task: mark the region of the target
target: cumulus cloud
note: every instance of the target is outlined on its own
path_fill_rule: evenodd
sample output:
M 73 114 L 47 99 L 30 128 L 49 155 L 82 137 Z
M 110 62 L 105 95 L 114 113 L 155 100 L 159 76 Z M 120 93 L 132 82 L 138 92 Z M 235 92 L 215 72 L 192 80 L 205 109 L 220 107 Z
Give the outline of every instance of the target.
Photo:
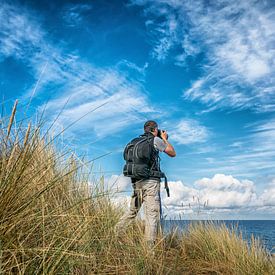
M 113 175 L 108 179 L 105 182 L 105 188 L 110 191 L 111 195 L 111 200 L 115 205 L 122 206 L 126 208 L 130 206 L 131 195 L 130 195 L 132 191 L 131 189 L 132 183 L 131 185 L 131 180 L 129 177 L 125 177 L 121 174 L 122 175 Z
M 178 205 L 184 207 L 189 207 L 189 204 L 193 202 L 194 201 L 194 197 L 198 195 L 198 191 L 195 189 L 186 185 L 181 181 L 170 181 L 169 184 L 170 191 L 171 195 L 171 197 L 169 197 L 165 196 L 165 191 L 163 190 L 164 199 L 164 203 L 168 206 L 176 206 Z
M 253 189 L 253 182 L 252 182 L 248 180 L 240 181 L 234 178 L 233 176 L 229 175 L 228 176 L 223 174 L 216 174 L 212 179 L 208 178 L 203 178 L 195 182 L 195 186 L 196 186 L 203 189 L 216 190 L 226 191 L 229 190 L 240 190 Z
M 121 174 L 122 175 L 113 175 L 106 181 L 107 189 L 114 190 L 112 191 L 119 192 L 126 192 L 127 190 L 129 191 L 131 187 L 131 178 L 127 177 L 126 177 Z
M 217 174 L 210 178 L 202 178 L 196 181 L 192 187 L 181 181 L 169 181 L 170 197 L 168 197 L 162 183 L 161 188 L 161 192 L 164 215 L 170 218 L 178 218 L 183 215 L 189 218 L 209 218 L 209 214 L 213 219 L 239 215 L 239 217 L 244 218 L 248 215 L 252 216 L 265 210 L 271 213 L 275 212 L 275 179 L 271 180 L 270 184 L 260 193 L 256 193 L 255 182 L 246 179 L 242 180 L 235 178 L 231 175 Z M 116 190 L 120 190 L 115 199 L 115 203 L 123 202 L 129 205 L 130 200 L 129 191 L 131 191 L 131 185 L 130 180 L 122 176 L 115 175 L 110 178 L 108 185 L 113 186 Z M 122 199 L 125 195 L 126 200 Z
M 208 202 L 208 207 L 223 208 L 246 207 L 255 204 L 257 201 L 257 196 L 255 192 L 255 186 L 253 182 L 248 180 L 239 180 L 230 175 L 216 174 L 212 179 L 208 178 L 204 178 L 195 182 L 195 186 L 200 190 L 201 195 L 201 199 Z
M 266 187 L 260 197 L 260 200 L 264 206 L 275 206 L 275 179 L 273 179 L 270 184 Z
M 194 219 L 219 219 L 236 217 L 243 218 L 252 217 L 258 214 L 260 215 L 266 211 L 269 213 L 275 213 L 275 181 L 274 177 L 262 192 L 256 192 L 255 183 L 247 179 L 240 180 L 230 175 L 220 174 L 216 174 L 211 178 L 202 178 L 194 182 L 193 186 L 188 185 L 182 181 L 169 181 L 170 195 L 168 198 L 162 182 L 161 191 L 162 203 L 164 214 L 167 218 L 175 219 L 184 217 Z M 121 175 L 113 175 L 106 182 L 106 186 L 115 193 L 113 200 L 117 205 L 121 204 L 125 207 L 129 207 L 130 199 L 130 194 L 132 190 L 130 179 Z
M 232 211 L 237 208 L 242 209 L 246 209 L 249 207 L 262 206 L 255 191 L 255 186 L 253 182 L 248 180 L 239 180 L 229 175 L 217 174 L 210 178 L 203 178 L 195 182 L 194 187 L 189 187 L 181 181 L 173 182 L 169 182 L 171 197 L 166 197 L 163 190 L 163 202 L 169 213 L 169 215 L 176 216 L 181 213 L 192 213 L 194 214 L 199 211 L 206 214 L 224 211 L 227 212 L 231 210 Z
M 205 142 L 209 136 L 209 131 L 206 127 L 202 125 L 197 121 L 193 119 L 183 119 L 177 123 L 175 128 L 171 130 L 171 134 L 173 141 L 174 141 L 180 144 L 187 144 Z

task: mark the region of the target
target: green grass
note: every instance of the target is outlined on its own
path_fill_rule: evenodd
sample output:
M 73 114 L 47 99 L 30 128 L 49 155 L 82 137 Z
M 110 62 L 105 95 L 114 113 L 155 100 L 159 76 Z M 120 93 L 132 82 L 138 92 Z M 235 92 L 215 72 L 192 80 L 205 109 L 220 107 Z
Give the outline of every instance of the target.
M 57 151 L 56 141 L 48 135 L 43 136 L 39 125 L 34 127 L 15 126 L 16 103 L 10 118 L 1 120 L 0 175 L 0 274 L 250 274 L 274 274 L 274 266 L 269 255 L 257 240 L 252 239 L 250 247 L 234 229 L 230 230 L 223 225 L 219 226 L 212 224 L 197 224 L 189 227 L 187 231 L 181 233 L 171 232 L 165 237 L 160 236 L 153 251 L 149 250 L 143 238 L 143 227 L 142 222 L 138 221 L 119 236 L 114 235 L 114 227 L 122 213 L 122 209 L 114 206 L 111 201 L 112 195 L 104 189 L 103 178 L 90 184 L 86 168 L 83 164 L 84 160 L 79 160 L 59 145 Z

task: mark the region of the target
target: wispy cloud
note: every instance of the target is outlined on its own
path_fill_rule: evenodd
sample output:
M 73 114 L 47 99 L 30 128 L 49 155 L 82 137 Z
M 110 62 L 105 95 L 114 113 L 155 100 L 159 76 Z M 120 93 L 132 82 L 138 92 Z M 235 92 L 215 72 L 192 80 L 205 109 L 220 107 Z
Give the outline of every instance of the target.
M 144 65 L 145 66 L 140 67 L 135 64 L 134 63 L 127 60 L 121 60 L 117 65 L 118 69 L 126 72 L 129 74 L 137 76 L 137 80 L 138 79 L 142 82 L 146 81 L 145 80 L 144 77 L 145 79 L 146 72 L 148 68 L 149 64 L 147 61 Z
M 92 5 L 88 4 L 71 4 L 65 6 L 62 11 L 63 16 L 62 14 L 63 19 L 67 26 L 73 27 L 80 26 L 83 22 L 84 15 L 91 12 L 92 8 Z
M 243 137 L 240 138 L 233 143 L 234 147 L 231 144 L 230 155 L 223 160 L 224 162 L 232 164 L 247 172 L 250 171 L 255 173 L 260 170 L 264 170 L 269 173 L 274 175 L 275 163 L 274 161 L 275 157 L 275 151 L 274 147 L 275 139 L 275 121 L 274 117 L 270 117 L 268 120 L 259 121 L 251 125 L 246 125 L 247 134 Z
M 227 1 L 221 1 L 210 3 L 206 6 L 204 1 L 178 1 L 172 0 L 148 1 L 131 1 L 136 4 L 145 6 L 145 15 L 151 19 L 150 30 L 154 27 L 156 31 L 160 33 L 155 40 L 157 46 L 153 47 L 153 52 L 160 48 L 162 54 L 156 55 L 156 59 L 174 58 L 176 64 L 183 66 L 187 64 L 185 60 L 186 57 L 195 57 L 200 53 L 204 55 L 204 61 L 201 78 L 194 82 L 190 89 L 183 91 L 183 97 L 188 100 L 200 101 L 212 110 L 219 108 L 243 109 L 248 108 L 256 110 L 260 112 L 273 111 L 275 102 L 274 94 L 275 86 L 274 78 L 275 64 L 274 38 L 275 31 L 274 8 L 270 6 L 272 2 L 246 1 L 237 2 Z M 170 24 L 174 28 L 169 28 Z
M 64 110 L 60 117 L 59 121 L 63 125 L 67 125 L 84 114 L 97 107 L 107 102 L 107 105 L 97 110 L 90 115 L 80 120 L 75 130 L 84 128 L 88 131 L 93 130 L 98 137 L 102 137 L 111 134 L 109 133 L 115 134 L 130 125 L 133 125 L 138 123 L 142 124 L 147 113 L 151 113 L 155 111 L 150 107 L 146 101 L 146 97 L 141 92 L 138 87 L 133 84 L 128 82 L 119 75 L 108 75 L 107 73 L 101 83 L 99 80 L 98 84 L 103 85 L 104 80 L 108 80 L 108 93 L 105 91 L 106 87 L 103 91 L 99 88 L 91 84 L 89 87 L 83 87 L 83 91 L 74 93 L 73 90 L 68 93 L 71 97 L 68 105 Z M 51 114 L 56 115 L 54 111 L 56 106 L 60 106 L 60 103 L 65 101 L 67 96 L 62 96 L 47 104 Z M 98 88 L 99 94 L 95 95 L 93 94 L 94 88 Z
M 183 119 L 177 123 L 175 128 L 171 130 L 171 134 L 173 141 L 177 142 L 179 144 L 185 144 L 200 143 L 204 142 L 209 138 L 210 132 L 206 127 L 200 124 L 197 120 L 193 119 Z
M 31 54 L 31 49 L 36 48 L 39 44 L 41 40 L 44 36 L 44 34 L 39 27 L 32 28 L 35 26 L 36 20 L 31 12 L 28 12 L 28 18 L 24 14 L 26 11 L 23 6 L 21 10 L 17 7 L 5 3 L 1 3 L 0 12 L 1 19 L 0 26 L 0 38 L 1 42 L 0 47 L 0 60 L 7 57 L 12 56 L 21 59 Z
M 77 54 L 69 52 L 64 44 L 62 48 L 56 45 L 51 41 L 51 36 L 42 27 L 40 23 L 40 19 L 34 16 L 30 10 L 20 10 L 21 7 L 4 4 L 1 8 L 0 11 L 3 16 L 1 22 L 0 34 L 2 38 L 2 42 L 0 46 L 0 54 L 3 59 L 10 56 L 27 64 L 32 70 L 34 75 L 35 81 L 31 87 L 22 96 L 23 100 L 29 99 L 35 88 L 37 99 L 43 99 L 37 102 L 44 108 L 44 101 L 50 99 L 47 103 L 47 120 L 50 121 L 55 118 L 63 106 L 67 103 L 55 126 L 65 127 L 99 105 L 107 102 L 109 103 L 91 115 L 84 118 L 78 123 L 74 130 L 80 129 L 93 130 L 98 137 L 104 136 L 111 132 L 115 133 L 132 124 L 136 124 L 144 121 L 147 114 L 156 113 L 149 101 L 145 91 L 141 84 L 133 78 L 129 78 L 115 63 L 113 67 L 103 69 L 95 67 L 91 63 L 82 60 Z M 89 10 L 86 5 L 78 5 L 69 8 L 69 10 L 74 13 Z M 143 74 L 148 65 L 146 63 L 142 69 L 130 62 L 124 59 L 124 63 Z M 37 82 L 39 78 L 39 87 L 37 87 Z M 45 72 L 41 77 L 41 71 Z
M 154 30 L 157 34 L 158 37 L 160 37 L 158 41 L 154 47 L 151 55 L 159 61 L 161 61 L 165 60 L 169 53 L 169 52 L 174 45 L 177 40 L 177 31 L 176 33 L 177 27 L 177 22 L 173 15 L 171 15 L 169 19 L 165 22 L 161 23 L 159 27 L 158 28 Z
M 231 174 L 238 177 L 247 177 L 257 179 L 266 176 L 275 176 L 274 172 L 275 170 L 275 156 L 274 143 L 275 141 L 274 118 L 269 118 L 246 126 L 245 129 L 246 129 L 245 133 L 241 136 L 233 139 L 231 143 L 226 144 L 222 143 L 215 144 L 215 150 L 208 152 L 205 156 L 205 161 L 200 159 L 200 164 L 198 165 L 196 173 L 201 175 L 206 174 L 208 175 L 212 173 L 224 173 Z M 256 182 L 259 187 L 263 186 L 263 182 Z M 191 152 L 192 157 L 194 157 L 194 152 Z

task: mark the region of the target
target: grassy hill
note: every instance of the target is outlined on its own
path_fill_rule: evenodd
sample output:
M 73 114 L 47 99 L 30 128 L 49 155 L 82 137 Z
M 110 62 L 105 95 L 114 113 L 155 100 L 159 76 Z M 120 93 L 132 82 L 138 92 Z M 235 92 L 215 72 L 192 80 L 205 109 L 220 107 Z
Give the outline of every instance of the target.
M 56 138 L 50 138 L 50 133 L 42 133 L 40 126 L 25 125 L 25 123 L 15 125 L 16 103 L 11 116 L 1 118 L 0 177 L 0 274 L 250 274 L 275 274 L 270 255 L 263 249 L 257 240 L 253 239 L 250 246 L 234 230 L 230 230 L 223 226 L 196 224 L 183 233 L 171 232 L 166 236 L 160 236 L 153 250 L 149 249 L 143 239 L 143 226 L 139 220 L 119 237 L 114 234 L 114 227 L 123 210 L 113 205 L 111 201 L 112 194 L 104 190 L 103 178 L 89 184 L 89 176 L 83 166 L 84 161 L 77 158 L 66 149 L 56 145 Z

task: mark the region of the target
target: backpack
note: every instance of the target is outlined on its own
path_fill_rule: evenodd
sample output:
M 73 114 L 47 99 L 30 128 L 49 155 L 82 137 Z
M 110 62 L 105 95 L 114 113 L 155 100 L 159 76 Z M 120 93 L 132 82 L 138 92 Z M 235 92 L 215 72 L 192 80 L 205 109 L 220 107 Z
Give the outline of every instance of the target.
M 123 155 L 126 162 L 124 166 L 123 171 L 124 176 L 130 177 L 136 179 L 146 179 L 150 177 L 156 158 L 158 154 L 157 150 L 154 147 L 154 136 L 151 134 L 144 134 L 130 141 L 125 147 Z
M 147 179 L 151 176 L 157 178 L 165 178 L 165 187 L 168 197 L 170 197 L 170 192 L 169 190 L 167 178 L 163 172 L 161 172 L 159 165 L 159 155 L 158 151 L 154 147 L 154 136 L 151 134 L 144 134 L 130 141 L 126 146 L 123 153 L 124 159 L 126 163 L 123 168 L 123 172 L 124 176 L 139 180 L 140 179 Z

